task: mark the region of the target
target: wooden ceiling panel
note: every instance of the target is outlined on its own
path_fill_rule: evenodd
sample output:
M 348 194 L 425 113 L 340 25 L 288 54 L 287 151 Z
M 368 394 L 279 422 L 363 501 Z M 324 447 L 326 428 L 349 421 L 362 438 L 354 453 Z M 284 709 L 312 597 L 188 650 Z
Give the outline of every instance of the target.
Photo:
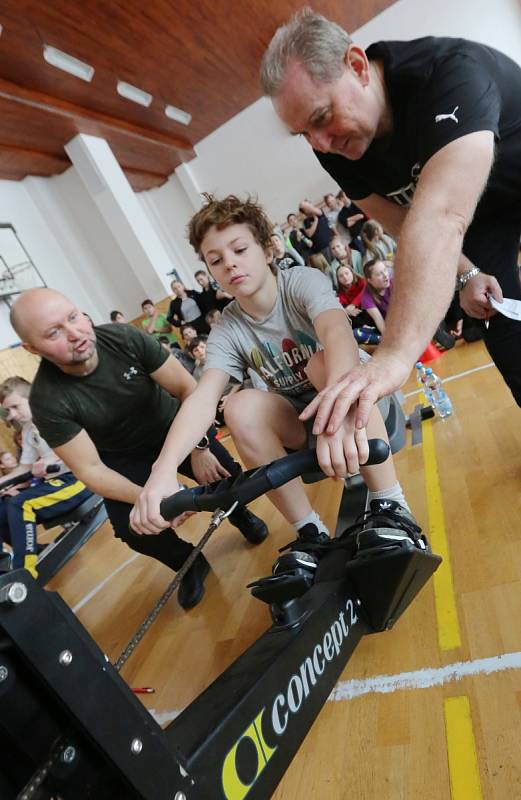
M 229 0 L 150 0 L 146 4 L 139 0 L 83 0 L 74 3 L 69 0 L 3 0 L 0 9 L 0 77 L 27 90 L 54 98 L 58 104 L 72 104 L 85 112 L 79 116 L 58 116 L 39 109 L 32 109 L 0 99 L 0 142 L 67 159 L 62 146 L 79 131 L 105 137 L 122 165 L 164 181 L 180 162 L 193 158 L 192 146 L 260 97 L 258 70 L 262 54 L 275 29 L 303 5 L 297 0 L 258 0 L 230 5 Z M 355 4 L 339 4 L 337 0 L 317 0 L 313 7 L 353 31 L 395 1 L 391 0 L 360 0 Z M 43 58 L 43 43 L 49 44 L 95 67 L 94 79 L 89 84 L 47 64 Z M 164 146 L 138 139 L 100 122 L 99 114 L 167 137 L 177 144 Z M 152 105 L 146 109 L 119 96 L 115 90 L 119 78 L 154 95 Z M 163 112 L 166 102 L 192 114 L 192 123 L 187 128 L 167 118 Z M 147 179 L 137 179 L 134 171 L 132 185 L 146 184 Z M 23 168 L 30 166 L 26 155 Z M 98 114 L 94 121 L 85 117 Z M 0 166 L 0 177 L 7 177 Z

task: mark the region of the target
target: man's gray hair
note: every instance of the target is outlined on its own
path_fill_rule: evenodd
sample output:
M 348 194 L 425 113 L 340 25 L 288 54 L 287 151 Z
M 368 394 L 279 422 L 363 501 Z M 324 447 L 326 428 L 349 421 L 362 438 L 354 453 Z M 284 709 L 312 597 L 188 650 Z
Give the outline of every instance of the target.
M 276 31 L 264 55 L 261 66 L 260 77 L 262 89 L 265 95 L 272 97 L 278 94 L 283 84 L 287 68 L 292 61 L 301 62 L 312 79 L 318 82 L 331 82 L 341 77 L 343 71 L 345 53 L 353 40 L 342 27 L 310 9 L 306 7 L 292 17 L 290 21 Z

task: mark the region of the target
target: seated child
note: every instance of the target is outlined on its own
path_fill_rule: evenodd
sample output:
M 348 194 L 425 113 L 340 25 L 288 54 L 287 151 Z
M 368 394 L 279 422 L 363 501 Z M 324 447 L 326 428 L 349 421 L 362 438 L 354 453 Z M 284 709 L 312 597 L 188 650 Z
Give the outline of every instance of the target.
M 70 511 L 93 494 L 65 466 L 42 438 L 33 422 L 29 402 L 31 383 L 20 377 L 14 377 L 6 380 L 0 387 L 0 401 L 10 420 L 18 421 L 22 426 L 22 451 L 19 465 L 9 473 L 9 477 L 31 471 L 34 477 L 28 488 L 10 489 L 0 502 L 0 552 L 3 552 L 3 542 L 10 542 L 13 550 L 12 565 L 14 569 L 25 567 L 37 578 L 38 546 L 36 536 L 36 523 Z M 60 465 L 60 470 L 46 478 L 46 467 L 52 464 Z
M 194 392 L 184 401 L 172 425 L 159 458 L 131 514 L 131 524 L 139 533 L 154 533 L 164 529 L 165 523 L 159 513 L 160 499 L 178 490 L 176 475 L 178 465 L 212 423 L 216 407 L 231 376 L 240 382 L 247 366 L 259 372 L 270 391 L 242 390 L 229 399 L 225 407 L 225 419 L 244 464 L 248 469 L 284 456 L 287 450 L 297 450 L 308 446 L 308 430 L 298 416 L 320 389 L 332 383 L 359 362 L 359 352 L 345 314 L 328 281 L 319 271 L 300 266 L 274 274 L 269 265 L 271 254 L 271 225 L 262 208 L 250 199 L 243 201 L 232 195 L 220 201 L 207 194 L 205 203 L 189 224 L 190 242 L 220 286 L 235 297 L 211 332 L 206 347 L 206 368 Z M 409 510 L 390 455 L 384 463 L 360 468 L 369 489 L 369 527 L 394 527 L 409 533 L 419 530 Z M 337 433 L 318 435 L 316 444 L 319 463 L 326 475 L 342 477 L 358 471 L 368 455 L 366 431 L 353 429 L 356 408 L 352 408 Z M 301 541 L 327 541 L 328 529 L 316 511 L 312 508 L 300 479 L 295 479 L 268 494 L 277 509 L 295 529 Z M 378 407 L 374 406 L 368 426 L 367 436 L 387 440 L 387 433 Z
M 0 454 L 0 470 L 2 475 L 6 475 L 18 467 L 18 462 L 15 456 L 9 451 L 5 451 Z
M 199 381 L 202 376 L 206 362 L 206 349 L 207 337 L 199 337 L 190 342 L 189 349 L 192 357 L 196 359 L 196 367 L 193 373 L 194 378 Z M 225 424 L 224 415 L 224 409 L 228 398 L 234 394 L 242 388 L 243 382 L 237 382 L 234 378 L 230 378 L 227 386 L 218 404 L 214 420 L 217 427 L 221 427 Z
M 384 233 L 383 229 L 380 223 L 375 220 L 367 220 L 362 227 L 362 238 L 365 248 L 363 259 L 364 264 L 370 260 L 393 260 L 397 247 L 395 240 L 389 235 Z
M 355 274 L 349 266 L 338 266 L 337 271 L 337 279 L 338 287 L 337 296 L 349 317 L 353 328 L 353 334 L 359 345 L 376 345 L 380 343 L 381 336 L 374 327 L 372 319 L 365 310 L 360 309 L 361 298 L 366 287 L 366 281 Z
M 189 323 L 181 326 L 181 333 L 185 346 L 188 347 L 190 341 L 194 339 L 199 336 L 199 335 L 195 327 Z
M 392 270 L 382 260 L 370 260 L 364 266 L 364 272 L 366 279 L 366 286 L 360 300 L 360 305 L 362 309 L 366 310 L 373 321 L 380 334 L 383 334 L 385 329 L 385 319 L 389 306 L 392 288 Z
M 145 316 L 141 323 L 143 329 L 158 340 L 160 336 L 167 338 L 170 344 L 177 344 L 177 338 L 172 328 L 165 315 L 160 312 L 154 305 L 151 300 L 147 299 L 142 302 L 142 310 Z
M 284 239 L 282 235 L 275 231 L 273 231 L 271 237 L 271 242 L 273 250 L 273 257 L 272 262 L 281 270 L 288 269 L 299 265 L 297 261 L 288 253 L 286 251 Z
M 363 277 L 362 258 L 361 254 L 356 250 L 351 249 L 349 245 L 340 236 L 335 236 L 330 245 L 332 254 L 335 257 L 331 264 L 331 267 L 327 274 L 331 279 L 335 289 L 337 288 L 336 277 L 336 272 L 339 266 L 347 266 L 351 268 L 357 276 Z
M 195 368 L 191 375 L 198 381 L 202 375 L 205 363 L 206 353 L 206 347 L 207 337 L 204 336 L 193 338 L 188 344 L 187 349 L 190 354 L 195 361 Z

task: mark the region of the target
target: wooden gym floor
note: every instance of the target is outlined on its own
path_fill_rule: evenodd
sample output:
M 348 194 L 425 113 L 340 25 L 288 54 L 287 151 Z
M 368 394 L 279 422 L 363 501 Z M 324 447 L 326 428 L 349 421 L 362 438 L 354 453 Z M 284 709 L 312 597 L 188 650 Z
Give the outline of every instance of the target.
M 276 800 L 375 800 L 502 800 L 521 797 L 521 534 L 520 523 L 521 444 L 520 413 L 481 343 L 461 344 L 431 365 L 444 377 L 455 377 L 445 385 L 454 405 L 454 417 L 423 424 L 423 444 L 408 446 L 395 457 L 402 485 L 421 526 L 430 533 L 434 551 L 446 552 L 443 566 L 391 632 L 364 638 L 341 676 L 334 697 L 327 702 L 275 794 Z M 278 547 L 290 539 L 282 520 L 263 498 L 253 507 L 269 524 L 272 536 L 257 549 L 247 545 L 226 522 L 205 550 L 213 568 L 202 604 L 185 614 L 172 598 L 121 673 L 130 686 L 154 686 L 155 693 L 141 699 L 163 725 L 172 719 L 269 625 L 267 608 L 249 596 L 246 583 L 269 572 Z M 167 568 L 133 552 L 113 538 L 108 522 L 52 582 L 110 658 L 116 658 L 173 576 Z M 332 530 L 341 487 L 331 480 L 307 488 Z M 182 529 L 183 536 L 195 540 L 204 532 L 206 519 L 193 518 Z M 405 400 L 408 413 L 419 400 L 415 394 Z M 415 391 L 412 378 L 403 391 Z

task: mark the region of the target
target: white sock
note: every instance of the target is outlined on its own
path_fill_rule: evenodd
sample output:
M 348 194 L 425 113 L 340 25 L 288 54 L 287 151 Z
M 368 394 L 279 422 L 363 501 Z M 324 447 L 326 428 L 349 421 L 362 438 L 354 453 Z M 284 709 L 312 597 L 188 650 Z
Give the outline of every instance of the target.
M 394 485 L 387 489 L 376 491 L 377 492 L 368 491 L 366 509 L 368 509 L 372 500 L 380 500 L 384 499 L 396 501 L 403 507 L 410 512 L 410 509 L 406 500 L 401 485 L 397 481 Z
M 311 523 L 315 525 L 320 533 L 324 532 L 327 536 L 331 536 L 327 528 L 317 513 L 313 509 L 307 516 L 296 522 L 293 526 L 297 532 L 306 525 Z

